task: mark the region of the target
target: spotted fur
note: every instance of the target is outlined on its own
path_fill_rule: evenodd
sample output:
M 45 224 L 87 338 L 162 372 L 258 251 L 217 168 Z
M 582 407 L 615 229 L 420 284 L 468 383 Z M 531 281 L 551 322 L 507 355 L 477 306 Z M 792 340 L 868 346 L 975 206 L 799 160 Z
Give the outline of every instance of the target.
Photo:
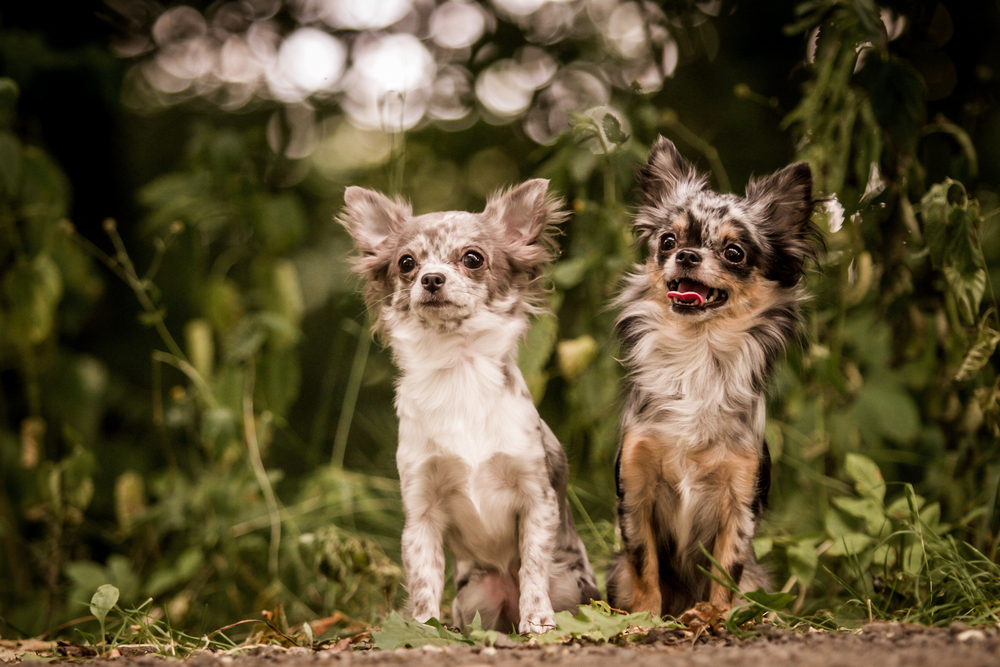
M 483 213 L 443 212 L 414 216 L 408 204 L 355 186 L 346 189 L 343 222 L 360 250 L 354 268 L 366 281 L 366 298 L 380 334 L 388 342 L 400 373 L 395 397 L 400 430 L 397 460 L 405 517 L 402 551 L 412 616 L 421 621 L 439 617 L 445 578 L 445 546 L 455 555 L 456 598 L 451 606 L 455 624 L 464 628 L 479 612 L 484 628 L 541 632 L 554 626 L 554 613 L 598 597 L 594 576 L 565 499 L 568 466 L 563 448 L 539 415 L 517 364 L 517 347 L 528 328 L 528 314 L 538 311 L 539 279 L 552 250 L 552 229 L 566 217 L 559 203 L 546 195 L 548 182 L 536 178 L 490 199 Z
M 754 557 L 752 541 L 766 506 L 770 482 L 770 460 L 765 437 L 765 388 L 774 365 L 789 342 L 800 334 L 801 276 L 821 243 L 811 219 L 814 204 L 810 169 L 806 163 L 797 163 L 748 186 L 745 197 L 716 193 L 667 139 L 659 138 L 639 175 L 641 204 L 632 223 L 637 243 L 648 250 L 648 259 L 627 276 L 616 304 L 620 311 L 616 326 L 628 375 L 622 419 L 622 436 L 616 460 L 617 509 L 624 550 L 612 565 L 608 578 L 608 600 L 613 607 L 677 616 L 701 600 L 726 610 L 734 604 L 733 595 L 702 572 L 713 570 L 704 548 L 744 592 L 767 585 L 767 576 Z

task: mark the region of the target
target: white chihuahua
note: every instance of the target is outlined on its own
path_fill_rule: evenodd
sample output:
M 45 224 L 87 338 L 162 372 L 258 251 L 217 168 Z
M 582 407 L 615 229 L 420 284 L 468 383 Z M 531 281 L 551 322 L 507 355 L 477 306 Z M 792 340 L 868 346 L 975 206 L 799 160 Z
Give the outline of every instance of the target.
M 517 348 L 528 327 L 528 314 L 538 312 L 539 278 L 552 253 L 552 228 L 566 217 L 559 203 L 547 196 L 548 181 L 536 178 L 490 199 L 483 213 L 439 212 L 414 217 L 408 204 L 359 187 L 347 188 L 342 222 L 361 251 L 354 268 L 367 281 L 366 299 L 376 321 L 375 331 L 387 339 L 400 372 L 395 398 L 400 430 L 397 460 L 405 518 L 402 552 L 412 615 L 419 622 L 439 617 L 445 577 L 444 545 L 454 553 L 456 594 L 452 609 L 455 624 L 464 628 L 479 612 L 484 629 L 540 633 L 554 627 L 554 613 L 599 598 L 593 572 L 566 502 L 567 462 L 561 445 L 539 415 L 517 364 Z

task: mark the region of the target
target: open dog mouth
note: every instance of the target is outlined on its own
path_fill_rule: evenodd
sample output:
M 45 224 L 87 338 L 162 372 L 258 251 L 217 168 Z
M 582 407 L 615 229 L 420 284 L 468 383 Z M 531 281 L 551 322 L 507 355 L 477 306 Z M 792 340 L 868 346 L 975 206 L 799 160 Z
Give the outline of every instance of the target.
M 711 287 L 696 281 L 688 279 L 670 280 L 667 285 L 669 290 L 667 295 L 676 309 L 703 309 L 721 306 L 728 298 L 728 293 L 723 290 Z

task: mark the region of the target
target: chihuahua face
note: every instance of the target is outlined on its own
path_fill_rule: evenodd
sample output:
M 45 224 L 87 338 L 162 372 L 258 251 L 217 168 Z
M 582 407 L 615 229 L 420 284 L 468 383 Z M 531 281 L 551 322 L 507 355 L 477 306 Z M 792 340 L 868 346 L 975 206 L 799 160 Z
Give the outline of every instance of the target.
M 521 319 L 525 313 L 534 312 L 539 278 L 552 250 L 551 228 L 565 217 L 554 202 L 546 198 L 547 182 L 537 179 L 490 201 L 483 213 L 442 212 L 413 216 L 408 204 L 353 186 L 345 192 L 348 215 L 345 222 L 362 254 L 356 261 L 356 269 L 367 278 L 366 300 L 376 312 L 378 330 L 383 334 L 403 325 L 443 333 L 471 330 L 495 324 L 497 319 Z
M 645 268 L 649 288 L 657 290 L 670 316 L 695 321 L 744 316 L 776 299 L 780 300 L 794 295 L 806 262 L 815 256 L 816 231 L 808 221 L 813 208 L 811 174 L 807 163 L 797 163 L 761 181 L 751 182 L 745 198 L 708 191 L 705 178 L 680 156 L 673 144 L 662 138 L 653 148 L 647 164 L 640 173 L 641 206 L 632 225 L 638 242 L 647 246 L 648 258 Z
M 464 628 L 479 614 L 484 627 L 500 631 L 543 632 L 554 625 L 554 614 L 598 597 L 594 576 L 565 499 L 568 462 L 560 444 L 539 415 L 517 364 L 517 346 L 528 325 L 528 314 L 537 311 L 538 281 L 552 251 L 551 229 L 565 217 L 559 204 L 547 196 L 547 181 L 534 179 L 490 199 L 483 213 L 442 212 L 413 216 L 408 204 L 355 186 L 346 190 L 343 221 L 360 251 L 354 267 L 366 280 L 366 300 L 376 320 L 375 328 L 388 341 L 400 373 L 396 390 L 399 437 L 397 460 L 405 518 L 401 547 L 412 616 L 421 621 L 440 617 L 446 546 L 455 556 L 456 596 L 451 608 L 455 623 Z
M 731 593 L 702 572 L 713 567 L 701 549 L 705 549 L 744 591 L 765 585 L 767 577 L 754 558 L 751 542 L 767 502 L 771 462 L 764 437 L 766 384 L 776 359 L 799 330 L 800 281 L 807 263 L 816 257 L 818 234 L 810 219 L 814 206 L 810 168 L 805 163 L 794 164 L 748 186 L 745 197 L 715 193 L 667 139 L 659 138 L 639 175 L 641 204 L 632 224 L 637 242 L 648 249 L 648 259 L 628 275 L 616 304 L 621 310 L 616 326 L 628 373 L 622 419 L 622 437 L 616 461 L 619 524 L 625 549 L 608 574 L 608 597 L 613 607 L 675 615 L 704 600 L 724 611 L 733 605 Z

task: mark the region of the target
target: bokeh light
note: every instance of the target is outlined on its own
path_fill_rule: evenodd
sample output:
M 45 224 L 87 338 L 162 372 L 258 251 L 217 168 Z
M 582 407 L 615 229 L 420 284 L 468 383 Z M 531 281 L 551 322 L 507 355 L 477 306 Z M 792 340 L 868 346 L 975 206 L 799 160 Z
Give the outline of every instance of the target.
M 529 138 L 547 144 L 567 129 L 572 114 L 611 103 L 617 92 L 639 87 L 646 92 L 656 92 L 692 54 L 684 52 L 672 33 L 696 25 L 699 39 L 684 39 L 686 49 L 698 49 L 710 59 L 719 41 L 710 19 L 721 11 L 721 0 L 682 4 L 674 11 L 648 0 L 286 0 L 218 0 L 204 12 L 182 4 L 166 9 L 151 0 L 104 0 L 131 28 L 118 37 L 115 48 L 121 56 L 136 59 L 126 97 L 135 106 L 168 105 L 200 98 L 230 111 L 266 102 L 312 109 L 311 114 L 286 113 L 281 127 L 320 123 L 324 117 L 344 116 L 360 129 L 397 132 L 434 122 L 448 129 L 465 128 L 481 119 L 491 123 L 522 123 Z M 290 137 L 321 137 L 322 131 L 302 127 L 275 144 L 289 157 L 322 145 L 322 140 L 292 141 Z M 558 47 L 568 37 L 594 46 L 570 57 Z M 520 32 L 521 46 L 510 50 L 511 29 Z

